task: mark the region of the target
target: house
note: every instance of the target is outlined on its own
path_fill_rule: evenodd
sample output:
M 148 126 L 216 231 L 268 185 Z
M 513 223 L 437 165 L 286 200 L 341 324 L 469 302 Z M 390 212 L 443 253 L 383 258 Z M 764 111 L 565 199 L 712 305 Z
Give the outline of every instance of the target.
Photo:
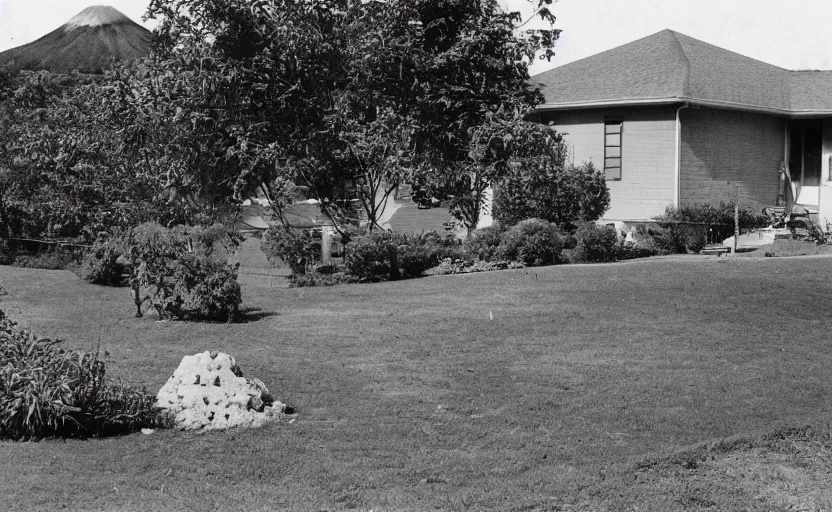
M 599 54 L 551 70 L 532 78 L 540 83 L 546 99 L 531 116 L 539 122 L 552 124 L 564 137 L 569 149 L 569 158 L 573 163 L 591 162 L 606 175 L 612 202 L 604 221 L 645 222 L 664 212 L 666 206 L 739 200 L 740 205 L 758 210 L 765 206 L 801 204 L 818 213 L 823 228 L 832 220 L 832 71 L 793 71 L 770 65 L 669 30 L 664 31 Z

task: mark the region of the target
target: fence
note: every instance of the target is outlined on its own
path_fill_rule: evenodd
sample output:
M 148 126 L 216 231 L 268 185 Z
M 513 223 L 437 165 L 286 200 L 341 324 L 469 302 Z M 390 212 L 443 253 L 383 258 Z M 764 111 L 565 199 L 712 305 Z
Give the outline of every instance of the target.
M 23 255 L 33 257 L 41 256 L 46 254 L 57 253 L 67 256 L 76 261 L 80 261 L 84 254 L 91 246 L 67 240 L 46 240 L 22 238 L 9 238 L 7 241 L 11 253 L 17 256 Z

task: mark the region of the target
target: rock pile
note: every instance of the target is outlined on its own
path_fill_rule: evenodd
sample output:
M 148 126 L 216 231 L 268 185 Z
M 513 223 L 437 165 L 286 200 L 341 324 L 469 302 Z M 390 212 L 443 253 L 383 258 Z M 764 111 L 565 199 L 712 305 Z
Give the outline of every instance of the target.
M 224 429 L 237 426 L 246 427 L 258 427 L 269 421 L 278 421 L 281 413 L 292 411 L 284 404 L 275 400 L 261 380 L 244 378 L 234 358 L 227 353 L 207 352 L 184 357 L 175 372 L 157 394 L 157 406 L 170 412 L 175 427 L 184 430 L 203 430 Z

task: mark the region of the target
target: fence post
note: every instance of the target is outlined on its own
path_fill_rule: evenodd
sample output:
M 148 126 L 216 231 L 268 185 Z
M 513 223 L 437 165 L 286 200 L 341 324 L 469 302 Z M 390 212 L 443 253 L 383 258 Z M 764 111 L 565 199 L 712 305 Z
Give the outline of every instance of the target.
M 321 250 L 321 261 L 323 264 L 327 264 L 331 262 L 332 246 L 331 241 L 333 228 L 325 225 L 322 229 Z
M 737 197 L 735 202 L 734 215 L 734 237 L 733 250 L 732 254 L 736 256 L 738 245 L 738 239 L 740 234 L 739 221 L 739 212 L 738 203 L 739 195 L 737 190 Z

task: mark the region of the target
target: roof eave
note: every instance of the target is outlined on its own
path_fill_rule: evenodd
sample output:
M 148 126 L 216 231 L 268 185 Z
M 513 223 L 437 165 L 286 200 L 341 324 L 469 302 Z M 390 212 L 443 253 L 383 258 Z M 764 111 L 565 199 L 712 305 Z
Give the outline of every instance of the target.
M 535 110 L 541 112 L 561 111 L 606 108 L 684 104 L 692 106 L 757 113 L 793 118 L 805 118 L 832 117 L 832 109 L 804 109 L 796 110 L 732 102 L 685 97 L 658 97 L 654 98 L 632 98 L 584 101 L 549 103 L 538 105 Z

